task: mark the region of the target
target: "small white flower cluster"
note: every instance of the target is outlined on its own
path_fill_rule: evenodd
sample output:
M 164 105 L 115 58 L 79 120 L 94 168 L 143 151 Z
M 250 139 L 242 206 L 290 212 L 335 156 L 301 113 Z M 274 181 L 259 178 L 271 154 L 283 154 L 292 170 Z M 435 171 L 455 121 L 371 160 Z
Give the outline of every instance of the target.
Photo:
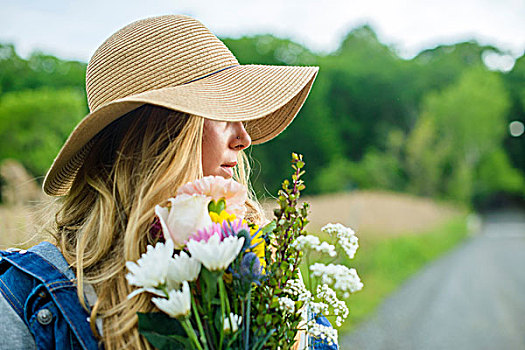
M 353 259 L 357 250 L 358 246 L 358 239 L 355 235 L 355 233 L 352 229 L 338 223 L 336 224 L 331 224 L 331 223 L 324 226 L 321 230 L 324 232 L 336 237 L 338 243 L 343 249 L 346 253 L 349 258 Z
M 335 257 L 337 253 L 334 246 L 326 242 L 321 243 L 318 237 L 313 235 L 304 235 L 297 238 L 293 244 L 295 248 L 302 251 L 307 250 L 315 250 L 321 253 L 330 255 L 331 257 Z
M 315 338 L 319 338 L 326 341 L 329 345 L 338 344 L 338 333 L 336 329 L 316 323 L 315 319 L 308 321 L 308 333 Z
M 350 269 L 343 265 L 333 264 L 325 265 L 320 263 L 316 263 L 310 266 L 310 270 L 312 271 L 312 275 L 321 279 L 321 283 L 331 285 L 337 290 L 344 293 L 344 298 L 348 298 L 350 293 L 358 291 L 362 289 L 363 285 L 355 269 Z
M 278 298 L 279 306 L 280 310 L 284 312 L 285 313 L 293 313 L 295 310 L 295 303 L 291 298 L 284 296 Z
M 296 296 L 298 301 L 303 301 L 307 302 L 311 300 L 312 296 L 310 292 L 306 288 L 303 281 L 300 279 L 291 279 L 293 280 L 288 280 L 284 289 L 283 290 L 284 293 L 291 295 Z
M 317 298 L 324 301 L 331 306 L 334 310 L 334 315 L 336 315 L 336 324 L 339 328 L 348 316 L 349 310 L 345 302 L 337 298 L 336 292 L 332 289 L 326 284 L 323 284 L 321 287 L 320 284 L 317 288 Z
M 313 301 L 309 303 L 310 311 L 314 314 L 321 314 L 325 316 L 327 316 L 330 314 L 329 311 L 329 306 L 327 303 L 321 302 L 313 302 Z

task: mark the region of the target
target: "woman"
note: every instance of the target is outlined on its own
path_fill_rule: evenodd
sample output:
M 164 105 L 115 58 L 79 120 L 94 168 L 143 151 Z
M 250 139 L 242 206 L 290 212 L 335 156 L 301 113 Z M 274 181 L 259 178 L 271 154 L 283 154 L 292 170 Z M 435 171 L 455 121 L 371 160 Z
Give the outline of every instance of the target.
M 94 54 L 88 65 L 86 79 L 87 94 L 90 113 L 76 127 L 54 161 L 42 186 L 47 195 L 61 196 L 53 230 L 57 248 L 49 244 L 40 245 L 28 251 L 2 253 L 0 315 L 5 332 L 11 332 L 11 347 L 30 348 L 93 348 L 101 345 L 108 349 L 134 348 L 141 349 L 152 348 L 138 332 L 136 312 L 152 311 L 152 305 L 146 292 L 128 300 L 131 290 L 125 279 L 125 262 L 137 260 L 149 244 L 154 244 L 159 237 L 151 231 L 155 205 L 165 202 L 184 183 L 209 175 L 231 177 L 248 186 L 249 164 L 243 150 L 252 143 L 262 143 L 278 135 L 293 119 L 304 102 L 317 72 L 317 67 L 244 66 L 239 64 L 231 52 L 203 25 L 190 17 L 169 15 L 145 19 L 126 26 L 107 39 Z M 249 220 L 261 223 L 264 217 L 254 196 L 246 202 Z

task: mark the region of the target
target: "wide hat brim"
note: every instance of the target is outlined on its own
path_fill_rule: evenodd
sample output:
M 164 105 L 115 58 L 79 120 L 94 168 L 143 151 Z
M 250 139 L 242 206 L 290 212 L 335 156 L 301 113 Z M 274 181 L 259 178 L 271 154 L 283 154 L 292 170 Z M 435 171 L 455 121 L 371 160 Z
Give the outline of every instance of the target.
M 294 119 L 307 97 L 319 67 L 276 66 L 258 65 L 237 65 L 220 71 L 186 84 L 148 91 L 118 99 L 101 106 L 86 116 L 75 128 L 55 159 L 44 180 L 43 189 L 46 194 L 53 196 L 59 196 L 67 194 L 91 146 L 89 142 L 95 135 L 112 122 L 127 113 L 145 104 L 155 105 L 218 121 L 243 121 L 254 145 L 265 142 L 280 134 Z

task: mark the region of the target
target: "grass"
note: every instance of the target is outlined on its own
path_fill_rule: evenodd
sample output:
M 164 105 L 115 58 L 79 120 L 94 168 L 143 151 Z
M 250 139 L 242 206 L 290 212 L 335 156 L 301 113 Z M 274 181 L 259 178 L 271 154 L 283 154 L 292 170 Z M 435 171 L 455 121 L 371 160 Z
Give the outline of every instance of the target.
M 459 243 L 467 235 L 466 215 L 459 215 L 454 217 L 447 222 L 427 232 L 413 233 L 396 237 L 382 238 L 372 235 L 359 235 L 360 245 L 355 258 L 343 262 L 348 266 L 356 269 L 364 285 L 362 290 L 352 295 L 346 301 L 351 313 L 340 329 L 341 334 L 347 333 L 373 313 L 379 304 L 408 278 L 418 271 L 426 264 L 435 259 Z

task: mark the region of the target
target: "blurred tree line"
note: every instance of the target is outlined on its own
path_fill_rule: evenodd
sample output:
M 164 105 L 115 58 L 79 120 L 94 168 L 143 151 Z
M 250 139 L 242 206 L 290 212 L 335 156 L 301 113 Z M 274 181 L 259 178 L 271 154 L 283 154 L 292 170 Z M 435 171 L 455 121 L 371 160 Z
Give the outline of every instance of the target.
M 422 52 L 410 60 L 400 58 L 393 49 L 381 43 L 372 29 L 367 25 L 351 30 L 334 53 L 323 55 L 317 54 L 290 40 L 264 35 L 223 40 L 243 64 L 320 65 L 320 71 L 309 97 L 298 117 L 281 136 L 265 144 L 253 148 L 255 189 L 260 194 L 275 192 L 282 178 L 288 175 L 290 154 L 294 151 L 304 154 L 308 167 L 306 178 L 309 194 L 369 188 L 379 188 L 453 200 L 464 203 L 481 202 L 498 192 L 525 196 L 525 137 L 510 137 L 507 130 L 510 120 L 525 120 L 525 56 L 519 57 L 511 71 L 505 73 L 491 71 L 484 65 L 482 57 L 488 52 L 500 53 L 495 47 L 480 45 L 474 41 L 440 46 Z M 85 63 L 63 60 L 36 51 L 27 60 L 18 56 L 12 44 L 0 45 L 0 159 L 17 158 L 37 177 L 43 175 L 74 125 L 88 112 L 85 96 Z

